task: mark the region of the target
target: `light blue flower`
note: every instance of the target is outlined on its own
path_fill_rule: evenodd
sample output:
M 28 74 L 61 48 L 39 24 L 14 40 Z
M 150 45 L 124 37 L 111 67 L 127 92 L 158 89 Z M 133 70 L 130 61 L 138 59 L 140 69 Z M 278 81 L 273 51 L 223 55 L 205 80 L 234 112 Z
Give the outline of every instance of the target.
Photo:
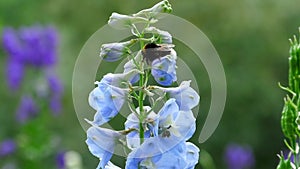
M 119 111 L 124 103 L 124 100 L 125 94 L 124 90 L 108 85 L 104 83 L 99 83 L 97 88 L 96 88 L 90 93 L 89 98 L 89 102 L 90 106 L 97 110 L 96 115 L 95 113 L 94 120 L 95 124 L 101 125 L 105 123 L 115 116 L 116 116 Z
M 122 73 L 116 73 L 118 74 L 109 73 L 103 76 L 103 77 L 100 83 L 105 83 L 116 87 L 123 88 L 128 88 L 128 83 L 129 83 L 134 79 L 136 75 L 139 75 L 140 71 L 136 69 L 132 69 Z
M 186 156 L 187 164 L 188 164 L 186 168 L 187 169 L 194 169 L 195 165 L 198 163 L 199 157 L 199 153 L 200 151 L 198 147 L 192 143 L 190 142 L 185 142 L 187 150 L 186 153 L 187 153 Z
M 178 144 L 178 145 L 169 151 L 161 155 L 161 158 L 157 161 L 154 164 L 157 169 L 173 168 L 176 169 L 193 169 L 198 162 L 199 158 L 199 149 L 193 144 L 189 142 L 185 142 Z M 169 162 L 173 161 L 172 162 L 172 163 Z M 147 166 L 148 165 L 144 166 L 147 167 Z
M 98 110 L 97 111 L 94 117 L 94 123 L 98 125 L 101 125 L 107 122 L 112 118 L 117 115 L 119 111 L 124 103 L 125 98 L 126 94 L 126 90 L 107 84 L 108 83 L 99 82 L 97 87 L 89 94 L 89 102 L 90 106 L 96 110 Z
M 136 16 L 131 16 L 127 15 L 119 14 L 115 12 L 113 12 L 109 19 L 108 24 L 112 27 L 116 29 L 123 29 L 130 28 L 133 24 L 140 23 L 147 23 L 148 21 L 148 19 L 142 17 Z
M 100 82 L 95 82 L 98 86 L 94 89 L 92 91 L 89 95 L 89 102 L 90 106 L 96 110 L 98 110 L 97 111 L 94 117 L 94 123 L 98 125 L 101 125 L 107 122 L 112 118 L 116 116 L 122 107 L 129 91 L 128 86 L 129 81 L 135 76 L 137 72 L 140 72 L 138 70 L 134 69 L 128 72 L 119 74 L 115 74 L 109 73 L 104 76 Z
M 199 156 L 199 150 L 196 146 L 191 143 L 185 142 L 181 142 L 175 145 L 170 146 L 169 142 L 166 139 L 158 137 L 153 137 L 148 139 L 138 148 L 132 151 L 128 156 L 126 163 L 126 169 L 136 168 L 140 167 L 144 169 L 165 169 L 169 168 L 180 169 L 193 169 L 198 162 Z
M 164 56 L 165 57 L 155 59 L 152 63 L 152 67 L 151 72 L 152 75 L 158 84 L 165 86 L 169 86 L 174 82 L 177 80 L 176 71 L 176 61 L 177 57 L 176 52 L 172 49 L 170 49 L 171 51 L 170 55 Z
M 86 145 L 87 143 L 89 149 L 92 154 L 100 159 L 99 165 L 98 165 L 97 169 L 108 169 L 113 165 L 109 161 L 111 158 L 113 154 L 114 150 L 114 148 L 118 142 L 122 139 L 122 134 L 116 131 L 95 126 L 92 126 L 87 131 L 87 136 Z M 92 122 L 88 122 L 90 123 L 93 125 Z
M 182 140 L 186 141 L 187 140 L 192 136 L 196 129 L 195 122 L 196 119 L 194 117 L 192 111 L 180 111 L 175 99 L 171 98 L 164 105 L 161 109 L 158 114 L 158 123 L 156 127 L 153 129 L 157 130 L 153 133 L 157 133 L 159 136 L 169 138 L 173 141 L 181 142 Z
M 136 42 L 135 40 L 131 40 L 129 41 L 117 43 L 112 43 L 104 44 L 101 46 L 100 55 L 99 55 L 102 59 L 106 61 L 111 62 L 117 61 L 128 55 L 130 52 L 129 46 Z
M 149 27 L 145 29 L 144 32 L 145 33 L 150 33 L 154 35 L 154 37 L 158 39 L 158 43 L 163 44 L 172 44 L 172 37 L 170 33 L 166 31 L 160 30 L 154 27 Z
M 176 99 L 176 103 L 179 105 L 179 109 L 184 111 L 188 111 L 190 110 L 199 104 L 200 97 L 196 91 L 192 88 L 190 86 L 191 81 L 184 81 L 177 87 L 166 88 L 155 86 L 155 88 L 161 90 L 165 92 L 170 96 L 168 97 L 174 98 Z
M 164 105 L 161 109 L 158 114 L 154 113 L 152 110 L 149 114 L 145 119 L 143 123 L 144 128 L 145 132 L 145 138 L 147 139 L 151 137 L 156 137 L 165 138 L 170 146 L 174 146 L 180 142 L 188 140 L 192 136 L 196 129 L 195 120 L 196 120 L 193 115 L 192 111 L 180 111 L 177 104 L 176 105 L 175 99 L 169 99 Z M 134 129 L 136 130 L 130 133 L 126 136 L 129 149 L 134 149 L 140 146 L 139 142 L 140 140 L 138 130 L 139 132 L 139 119 L 134 112 L 128 116 L 128 117 L 125 123 L 125 129 Z M 146 112 L 151 110 L 151 108 L 147 106 L 144 106 L 144 109 Z M 139 112 L 137 108 L 137 114 Z

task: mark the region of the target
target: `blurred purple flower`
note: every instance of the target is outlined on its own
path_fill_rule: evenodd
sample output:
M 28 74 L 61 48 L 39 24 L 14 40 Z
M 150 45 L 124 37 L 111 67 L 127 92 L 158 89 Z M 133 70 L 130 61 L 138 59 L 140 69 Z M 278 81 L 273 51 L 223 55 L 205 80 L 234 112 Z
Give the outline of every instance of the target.
M 22 80 L 23 80 L 24 72 L 24 65 L 18 61 L 12 60 L 14 59 L 9 59 L 6 66 L 6 71 L 7 83 L 11 90 L 17 90 L 21 84 Z
M 226 151 L 224 155 L 225 160 L 228 169 L 247 169 L 253 167 L 255 163 L 255 161 L 253 153 L 250 147 L 244 147 L 237 144 L 231 144 L 227 146 Z
M 3 47 L 7 54 L 8 55 L 7 68 L 6 74 L 9 87 L 15 91 L 20 85 L 21 80 L 24 74 L 23 66 L 31 66 L 41 68 L 52 66 L 56 63 L 57 59 L 56 52 L 58 40 L 56 30 L 52 27 L 48 27 L 34 26 L 32 27 L 24 27 L 19 30 L 15 30 L 12 28 L 4 28 L 2 37 Z M 13 71 L 16 67 L 18 71 Z
M 0 157 L 9 155 L 10 154 L 14 153 L 16 149 L 16 145 L 14 141 L 12 139 L 8 139 L 3 141 L 0 143 Z
M 39 26 L 33 26 L 35 27 L 22 28 L 19 32 L 21 42 L 22 40 L 24 54 L 23 56 L 25 59 L 26 63 L 37 67 L 50 66 L 56 63 L 56 55 L 57 37 L 56 32 L 54 28 L 48 27 L 44 28 Z
M 2 40 L 3 42 L 3 46 L 9 57 L 22 63 L 37 67 L 50 66 L 56 63 L 56 50 L 58 39 L 56 30 L 52 27 L 48 27 L 34 26 L 32 27 L 26 27 L 22 28 L 18 31 L 11 28 L 5 28 L 3 32 L 3 36 Z
M 58 115 L 61 111 L 61 106 L 62 108 L 61 103 L 61 97 L 56 95 L 54 97 L 53 95 L 50 99 L 50 103 L 49 104 L 50 108 L 52 111 L 53 115 Z
M 50 75 L 46 78 L 48 79 L 48 83 L 50 91 L 57 94 L 61 94 L 63 91 L 63 86 L 60 80 L 57 76 L 51 75 Z
M 15 59 L 21 60 L 19 59 L 22 58 L 22 46 L 20 41 L 17 36 L 17 34 L 14 29 L 10 28 L 4 28 L 3 33 L 2 39 L 3 45 L 4 50 L 6 51 L 10 58 Z
M 56 115 L 60 113 L 61 109 L 61 99 L 63 90 L 63 86 L 60 80 L 57 76 L 51 75 L 47 77 L 48 81 L 49 88 L 50 92 L 50 101 L 49 105 L 51 110 L 53 111 L 54 115 Z
M 58 169 L 65 169 L 65 152 L 59 152 L 56 156 L 56 165 Z
M 35 103 L 33 99 L 29 96 L 23 96 L 21 100 L 21 102 L 16 113 L 16 118 L 18 122 L 23 123 L 24 123 L 31 118 L 32 118 L 37 115 L 38 111 L 38 108 Z

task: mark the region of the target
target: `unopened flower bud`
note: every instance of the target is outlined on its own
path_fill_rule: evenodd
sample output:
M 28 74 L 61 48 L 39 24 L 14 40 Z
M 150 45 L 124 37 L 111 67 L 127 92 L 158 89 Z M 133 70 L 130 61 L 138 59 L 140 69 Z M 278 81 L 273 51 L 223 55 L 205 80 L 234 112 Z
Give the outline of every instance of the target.
M 172 44 L 172 37 L 170 33 L 166 31 L 160 30 L 154 27 L 150 27 L 146 28 L 144 32 L 146 33 L 150 33 L 154 34 L 154 36 L 158 39 L 158 43 L 161 44 Z
M 110 17 L 108 23 L 110 26 L 116 29 L 124 29 L 129 28 L 133 25 L 131 24 L 140 23 L 147 23 L 148 21 L 148 19 L 142 17 L 136 16 L 132 16 L 119 14 L 114 12 Z
M 136 16 L 143 16 L 154 17 L 155 19 L 155 15 L 157 15 L 159 13 L 170 13 L 172 12 L 172 8 L 169 2 L 167 1 L 169 0 L 163 0 L 152 7 L 148 9 L 145 9 L 141 11 L 136 14 L 133 15 Z
M 117 61 L 128 54 L 129 54 L 129 46 L 135 42 L 134 40 L 130 40 L 132 41 L 128 41 L 119 43 L 112 43 L 104 44 L 101 46 L 100 57 L 106 61 L 111 62 Z

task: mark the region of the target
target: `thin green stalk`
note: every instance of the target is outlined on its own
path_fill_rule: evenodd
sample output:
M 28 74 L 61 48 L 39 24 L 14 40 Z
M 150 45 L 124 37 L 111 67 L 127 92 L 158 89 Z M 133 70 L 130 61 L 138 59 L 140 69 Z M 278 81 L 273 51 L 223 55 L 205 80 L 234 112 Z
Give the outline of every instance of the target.
M 139 86 L 141 89 L 139 91 L 139 99 L 138 101 L 140 113 L 139 120 L 139 126 L 140 132 L 139 130 L 140 143 L 141 145 L 144 141 L 144 129 L 143 122 L 145 117 L 144 108 L 143 109 L 144 103 L 143 105 L 144 97 L 144 93 L 143 89 L 145 84 L 144 83 L 144 78 L 145 78 L 144 74 L 140 74 L 140 77 Z M 142 41 L 140 41 L 140 46 L 141 50 L 142 50 L 144 46 L 144 42 Z M 139 34 L 139 38 L 143 38 L 144 36 L 143 32 L 142 34 Z M 134 24 L 134 28 L 138 31 L 136 27 L 135 26 Z
M 139 133 L 140 139 L 140 143 L 141 145 L 144 141 L 144 129 L 143 127 L 144 115 L 143 102 L 144 94 L 143 90 L 140 90 L 139 93 L 139 101 L 138 99 L 140 113 L 139 120 L 139 126 L 140 130 Z M 142 87 L 144 86 L 144 74 L 140 74 L 140 77 L 139 86 Z

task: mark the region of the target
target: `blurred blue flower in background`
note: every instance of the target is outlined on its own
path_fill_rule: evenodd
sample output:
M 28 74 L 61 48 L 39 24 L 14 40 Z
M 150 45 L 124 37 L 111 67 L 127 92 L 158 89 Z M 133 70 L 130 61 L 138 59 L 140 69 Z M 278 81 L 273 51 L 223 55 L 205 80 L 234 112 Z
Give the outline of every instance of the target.
M 66 166 L 65 161 L 65 152 L 58 152 L 56 156 L 56 165 L 58 169 L 65 169 Z
M 52 27 L 48 27 L 34 26 L 32 27 L 25 27 L 18 30 L 11 28 L 5 28 L 3 31 L 2 41 L 3 43 L 3 47 L 8 56 L 7 61 L 6 73 L 8 86 L 13 90 L 18 89 L 22 80 L 24 73 L 24 66 L 30 66 L 38 68 L 47 68 L 55 65 L 57 61 L 57 53 L 56 49 L 58 44 L 58 36 L 56 30 Z
M 52 111 L 54 115 L 56 115 L 61 112 L 61 99 L 63 92 L 63 87 L 62 83 L 58 77 L 54 75 L 51 75 L 47 77 L 49 89 L 50 89 L 49 94 L 50 92 L 50 97 L 49 106 Z
M 3 141 L 0 144 L 0 157 L 9 155 L 15 152 L 17 147 L 15 142 L 11 139 L 7 139 Z
M 39 110 L 35 102 L 32 98 L 32 97 L 26 95 L 24 96 L 23 96 L 20 103 L 16 113 L 16 120 L 21 123 L 25 123 L 26 122 L 30 119 L 35 117 L 38 114 Z
M 18 61 L 13 59 L 9 59 L 7 62 L 6 72 L 4 73 L 6 73 L 7 83 L 11 90 L 17 90 L 21 84 L 23 79 L 24 73 L 24 65 Z
M 28 84 L 34 87 L 26 91 L 26 96 L 23 96 L 17 111 L 17 121 L 24 123 L 26 121 L 37 114 L 39 105 L 39 101 L 35 102 L 35 98 L 31 97 L 36 95 L 40 99 L 44 99 L 49 103 L 49 107 L 54 115 L 57 115 L 61 110 L 61 99 L 63 91 L 63 86 L 60 80 L 53 72 L 57 62 L 58 33 L 55 28 L 50 26 L 46 27 L 36 25 L 31 27 L 23 27 L 18 30 L 8 27 L 3 30 L 2 40 L 4 49 L 7 54 L 6 74 L 6 78 L 8 86 L 12 91 L 18 90 L 21 86 L 27 69 L 33 68 L 35 73 L 37 73 L 36 80 L 29 81 L 36 84 Z
M 53 136 L 51 129 L 47 128 L 47 122 L 52 120 L 51 117 L 58 115 L 62 110 L 61 100 L 63 93 L 63 85 L 60 79 L 55 73 L 55 67 L 58 61 L 57 48 L 58 50 L 58 32 L 54 27 L 48 26 L 47 27 L 36 25 L 29 27 L 23 27 L 19 29 L 15 29 L 8 27 L 3 29 L 2 36 L 2 46 L 7 56 L 5 72 L 7 85 L 10 90 L 10 95 L 15 96 L 16 102 L 20 104 L 11 111 L 16 110 L 15 120 L 22 125 L 15 125 L 18 129 L 19 133 L 13 138 L 16 141 L 9 140 L 2 143 L 0 149 L 0 156 L 6 155 L 15 151 L 16 147 L 20 147 L 13 158 L 18 157 L 15 163 L 23 167 L 23 163 L 29 165 L 24 168 L 43 168 L 38 164 L 44 165 L 43 160 L 56 153 L 55 147 L 59 144 L 50 144 L 57 138 Z M 63 161 L 60 159 L 61 165 L 57 164 L 60 169 Z M 45 152 L 45 147 L 50 151 Z M 59 157 L 57 157 L 57 163 L 59 163 Z M 53 157 L 53 163 L 55 166 L 55 160 Z M 29 77 L 25 79 L 25 75 Z
M 225 151 L 224 158 L 225 161 L 228 168 L 229 169 L 248 169 L 254 167 L 255 161 L 255 159 L 252 151 L 250 147 L 246 146 L 242 146 L 237 144 L 232 144 L 228 145 Z

